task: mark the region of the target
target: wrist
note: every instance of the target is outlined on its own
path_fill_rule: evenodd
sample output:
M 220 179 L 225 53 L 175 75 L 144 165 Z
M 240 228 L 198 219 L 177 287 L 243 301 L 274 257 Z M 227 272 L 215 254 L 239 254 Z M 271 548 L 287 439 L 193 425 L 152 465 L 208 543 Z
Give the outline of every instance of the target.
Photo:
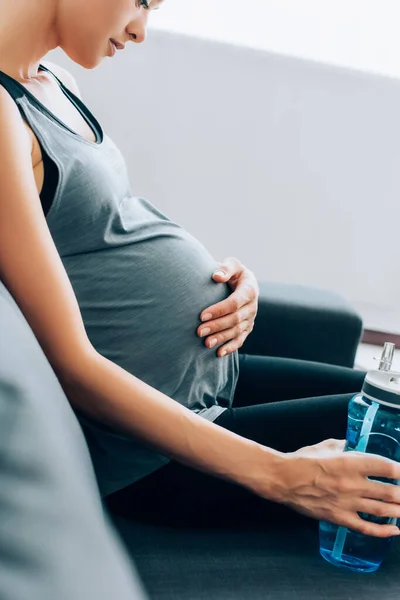
M 281 502 L 286 497 L 285 490 L 286 486 L 285 477 L 289 455 L 254 442 L 251 459 L 248 464 L 243 464 L 243 467 L 238 475 L 237 483 L 245 487 L 256 494 L 272 501 Z

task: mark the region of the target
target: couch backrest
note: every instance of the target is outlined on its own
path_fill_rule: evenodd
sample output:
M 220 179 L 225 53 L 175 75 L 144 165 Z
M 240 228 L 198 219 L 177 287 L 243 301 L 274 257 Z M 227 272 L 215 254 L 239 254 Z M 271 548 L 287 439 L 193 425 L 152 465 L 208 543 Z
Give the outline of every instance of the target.
M 27 322 L 5 286 L 0 283 L 0 600 L 108 600 L 116 598 L 120 600 L 144 599 L 144 594 L 126 555 L 103 512 L 89 455 L 82 432 L 68 401 L 53 371 Z

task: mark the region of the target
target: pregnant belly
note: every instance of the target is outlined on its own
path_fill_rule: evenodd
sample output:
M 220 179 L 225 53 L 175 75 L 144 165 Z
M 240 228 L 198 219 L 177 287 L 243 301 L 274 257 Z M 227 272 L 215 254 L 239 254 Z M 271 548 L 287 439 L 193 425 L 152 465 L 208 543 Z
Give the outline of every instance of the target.
M 232 366 L 228 360 L 217 358 L 215 350 L 207 349 L 195 331 L 200 324 L 199 315 L 205 308 L 226 298 L 230 292 L 228 285 L 214 282 L 211 278 L 217 264 L 201 244 L 183 229 L 173 233 L 135 243 L 64 259 L 64 264 L 76 294 L 89 338 L 97 351 L 141 379 L 174 397 L 178 395 L 178 389 L 187 391 L 188 387 L 183 383 L 189 378 L 207 386 L 209 395 L 217 394 L 226 384 Z

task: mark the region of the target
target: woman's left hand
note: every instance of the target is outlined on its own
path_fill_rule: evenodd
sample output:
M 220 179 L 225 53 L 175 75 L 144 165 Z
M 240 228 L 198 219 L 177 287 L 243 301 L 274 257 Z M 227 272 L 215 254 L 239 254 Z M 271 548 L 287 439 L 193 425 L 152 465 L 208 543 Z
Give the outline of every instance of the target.
M 257 281 L 253 273 L 243 265 L 235 258 L 229 257 L 217 268 L 212 277 L 218 283 L 227 283 L 233 291 L 228 298 L 203 310 L 200 316 L 202 324 L 197 331 L 199 337 L 205 337 L 205 344 L 209 348 L 224 344 L 218 348 L 217 356 L 222 357 L 235 351 L 242 346 L 246 338 L 253 329 L 258 307 L 259 290 Z

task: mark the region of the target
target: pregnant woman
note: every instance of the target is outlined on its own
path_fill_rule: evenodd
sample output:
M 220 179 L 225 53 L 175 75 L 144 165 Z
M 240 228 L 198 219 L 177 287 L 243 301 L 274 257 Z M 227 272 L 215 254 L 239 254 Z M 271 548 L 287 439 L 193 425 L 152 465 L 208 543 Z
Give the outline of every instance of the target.
M 0 0 L 0 276 L 25 314 L 83 425 L 102 493 L 110 510 L 136 518 L 179 525 L 265 526 L 278 513 L 326 519 L 382 538 L 397 534 L 397 527 L 362 521 L 357 512 L 400 517 L 400 488 L 368 479 L 373 476 L 400 479 L 400 467 L 389 459 L 356 453 L 342 453 L 349 396 L 361 388 L 364 374 L 353 370 L 296 361 L 238 355 L 237 351 L 252 329 L 257 309 L 257 284 L 252 273 L 235 258 L 218 264 L 200 242 L 143 198 L 135 197 L 121 153 L 83 102 L 73 78 L 66 70 L 42 60 L 49 51 L 60 46 L 72 60 L 86 68 L 93 68 L 128 42 L 143 43 L 150 11 L 160 8 L 161 0 Z M 224 275 L 213 274 L 220 267 Z

